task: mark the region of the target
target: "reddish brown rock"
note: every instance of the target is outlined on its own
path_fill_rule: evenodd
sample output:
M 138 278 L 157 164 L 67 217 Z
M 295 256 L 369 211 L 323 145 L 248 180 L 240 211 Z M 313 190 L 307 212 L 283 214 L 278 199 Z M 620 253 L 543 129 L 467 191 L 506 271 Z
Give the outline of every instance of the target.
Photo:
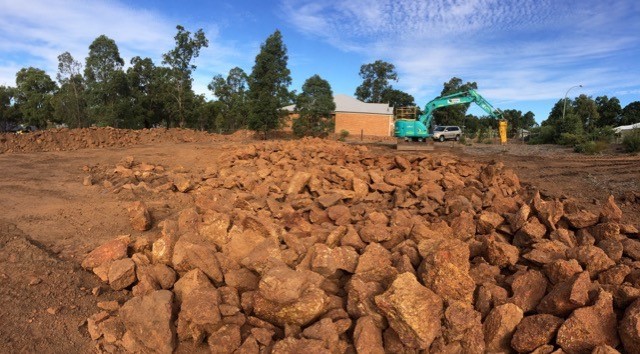
M 133 284 L 136 280 L 135 263 L 129 258 L 125 258 L 123 259 L 117 260 L 112 263 L 109 269 L 108 277 L 110 286 L 115 290 L 121 290 L 128 287 Z
M 592 226 L 596 224 L 599 220 L 599 216 L 588 211 L 584 210 L 577 211 L 579 212 L 569 214 L 565 214 L 564 217 L 568 222 L 570 226 L 576 229 L 584 228 Z
M 420 266 L 419 273 L 425 285 L 432 290 L 446 301 L 463 301 L 471 304 L 475 287 L 475 283 L 469 274 L 470 263 L 469 262 L 469 248 L 467 244 L 461 241 L 454 239 L 446 240 L 422 240 L 418 246 L 420 254 L 425 258 Z
M 563 203 L 557 200 L 553 201 L 545 201 L 541 199 L 539 192 L 537 192 L 532 201 L 532 205 L 533 209 L 540 218 L 540 220 L 551 230 L 556 230 L 556 225 L 560 220 L 564 213 L 564 208 Z
M 485 348 L 483 328 L 481 321 L 481 314 L 470 305 L 462 302 L 454 302 L 449 305 L 445 311 L 444 316 L 443 337 L 446 342 L 448 347 L 459 347 L 465 353 L 483 353 Z
M 489 234 L 504 222 L 504 218 L 498 214 L 493 212 L 484 211 L 480 215 L 478 219 L 477 226 L 477 232 L 481 234 Z
M 580 246 L 567 250 L 567 257 L 576 259 L 590 274 L 592 278 L 595 278 L 600 272 L 608 269 L 615 265 L 615 262 L 610 259 L 603 250 L 595 246 Z
M 525 247 L 544 238 L 547 232 L 547 227 L 540 222 L 537 217 L 533 216 L 523 225 L 515 235 L 513 240 L 513 244 L 520 247 Z
M 375 297 L 375 303 L 389 321 L 389 325 L 397 332 L 404 345 L 418 349 L 428 349 L 432 342 L 440 332 L 440 323 L 443 311 L 443 307 L 441 298 L 418 282 L 414 275 L 410 273 L 404 273 L 399 275 L 386 292 Z
M 628 238 L 624 238 L 622 241 L 623 250 L 623 254 L 627 256 L 636 261 L 640 261 L 640 241 Z
M 593 350 L 596 346 L 603 345 L 607 345 L 615 347 L 619 344 L 616 315 L 613 310 L 613 299 L 611 294 L 601 290 L 595 305 L 576 309 L 558 330 L 556 341 L 566 353 L 588 353 Z
M 615 202 L 614 196 L 610 195 L 607 200 L 603 205 L 600 214 L 600 222 L 620 222 L 622 218 L 622 212 Z
M 197 268 L 201 270 L 210 278 L 216 282 L 222 282 L 223 278 L 223 274 L 220 265 L 215 256 L 216 252 L 216 247 L 211 244 L 201 244 L 195 243 L 183 236 L 175 245 L 172 258 L 173 268 L 180 273 L 184 273 Z
M 173 299 L 173 292 L 166 290 L 160 290 L 147 295 L 133 298 L 125 303 L 119 310 L 119 316 L 122 320 L 126 328 L 126 332 L 124 336 L 128 339 L 123 341 L 126 349 L 131 352 L 147 352 L 172 353 L 175 347 L 176 342 L 175 337 Z
M 220 295 L 216 288 L 210 287 L 202 287 L 183 294 L 178 321 L 178 335 L 180 339 L 192 338 L 195 343 L 199 344 L 204 340 L 205 336 L 213 333 L 221 326 L 221 314 L 219 309 L 220 299 Z
M 576 274 L 583 272 L 583 269 L 580 265 L 575 259 L 565 260 L 560 259 L 548 264 L 544 268 L 544 272 L 545 274 L 552 284 L 557 284 L 561 282 L 570 278 Z
M 512 348 L 520 352 L 530 352 L 541 346 L 548 344 L 552 341 L 561 325 L 564 321 L 563 319 L 552 315 L 544 314 L 525 317 L 517 326 L 516 330 L 512 338 L 511 343 Z
M 374 302 L 374 296 L 384 293 L 384 288 L 379 282 L 365 281 L 359 276 L 355 274 L 349 281 L 346 286 L 347 294 L 347 310 L 350 316 L 354 318 L 366 317 L 367 316 L 372 318 L 381 329 L 384 322 L 383 318 Z
M 145 204 L 141 201 L 135 201 L 128 206 L 128 210 L 130 222 L 131 225 L 134 230 L 143 231 L 149 230 L 151 228 L 152 222 L 150 214 Z
M 173 290 L 175 294 L 175 299 L 177 304 L 181 304 L 184 296 L 185 295 L 195 290 L 200 289 L 214 289 L 214 288 L 206 274 L 199 269 L 193 269 L 182 276 L 175 284 Z
M 589 291 L 591 288 L 591 283 L 588 272 L 584 272 L 575 275 L 569 279 L 555 285 L 551 290 L 541 301 L 537 308 L 538 313 L 545 313 L 563 317 L 569 315 L 573 310 L 586 305 L 589 299 Z
M 355 348 L 358 353 L 375 354 L 385 354 L 382 338 L 382 331 L 376 324 L 375 320 L 368 316 L 358 318 L 353 335 Z
M 519 307 L 510 303 L 495 307 L 486 318 L 483 324 L 484 338 L 487 352 L 510 352 L 512 336 L 523 317 L 523 312 Z
M 640 298 L 626 308 L 624 315 L 619 325 L 619 333 L 625 350 L 629 353 L 638 353 L 640 349 Z
M 234 353 L 242 344 L 241 339 L 240 325 L 232 324 L 226 324 L 218 329 L 215 333 L 211 334 L 208 339 L 208 343 L 211 353 L 230 354 Z
M 490 283 L 485 283 L 478 288 L 477 295 L 475 303 L 475 309 L 481 313 L 483 318 L 487 316 L 492 309 L 497 306 L 506 303 L 508 296 L 507 290 L 503 288 L 498 285 Z
M 512 266 L 516 264 L 519 258 L 520 253 L 518 248 L 514 246 L 507 243 L 491 240 L 487 240 L 485 243 L 485 248 L 484 257 L 490 264 L 503 268 L 508 266 Z
M 308 324 L 325 312 L 330 300 L 326 293 L 319 286 L 322 278 L 310 271 L 295 271 L 286 267 L 272 268 L 264 274 L 260 282 L 258 291 L 254 295 L 254 310 L 257 317 L 282 326 L 289 324 L 301 326 Z
M 296 174 L 292 177 L 287 190 L 288 195 L 294 194 L 298 194 L 302 193 L 305 187 L 309 182 L 311 178 L 311 174 L 306 172 L 296 172 Z
M 128 246 L 131 241 L 129 235 L 125 236 L 122 236 L 107 242 L 90 252 L 84 259 L 82 263 L 82 267 L 90 270 L 103 264 L 109 262 L 127 257 L 127 250 Z
M 391 253 L 384 247 L 377 243 L 370 243 L 365 249 L 358 259 L 358 263 L 356 267 L 355 272 L 363 281 L 386 281 L 394 278 L 397 274 L 397 270 L 393 267 Z
M 508 301 L 518 306 L 526 313 L 535 309 L 545 295 L 548 283 L 546 277 L 540 272 L 536 270 L 528 270 L 524 272 L 519 272 L 514 275 L 511 287 L 513 295 Z
M 529 218 L 531 212 L 531 208 L 527 204 L 523 204 L 520 208 L 509 220 L 511 231 L 514 233 L 521 229 L 525 224 Z
M 610 346 L 606 345 L 600 345 L 593 349 L 594 350 L 590 353 L 593 354 L 619 354 L 620 352 Z

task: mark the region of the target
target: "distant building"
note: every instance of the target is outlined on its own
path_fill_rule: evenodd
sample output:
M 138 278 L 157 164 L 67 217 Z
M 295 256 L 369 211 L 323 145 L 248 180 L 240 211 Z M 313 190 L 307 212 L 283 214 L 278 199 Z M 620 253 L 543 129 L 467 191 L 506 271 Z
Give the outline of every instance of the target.
M 333 114 L 335 121 L 335 133 L 339 133 L 343 130 L 348 131 L 350 135 L 381 136 L 387 137 L 393 135 L 394 124 L 393 115 L 393 107 L 385 103 L 366 103 L 347 95 L 339 94 L 334 96 L 334 100 L 336 108 Z M 291 131 L 292 122 L 299 117 L 295 110 L 295 105 L 283 107 L 284 110 L 290 111 L 289 120 L 285 126 L 284 130 Z
M 613 128 L 613 129 L 616 134 L 616 135 L 623 136 L 635 130 L 640 130 L 640 123 L 634 123 L 636 124 L 621 126 L 617 127 Z

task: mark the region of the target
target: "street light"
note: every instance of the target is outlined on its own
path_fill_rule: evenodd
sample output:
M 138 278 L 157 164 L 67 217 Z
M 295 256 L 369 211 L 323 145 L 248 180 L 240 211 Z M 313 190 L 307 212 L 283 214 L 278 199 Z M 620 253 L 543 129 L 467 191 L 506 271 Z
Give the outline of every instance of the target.
M 580 84 L 580 85 L 573 86 L 569 88 L 565 94 L 564 98 L 564 102 L 563 113 L 562 119 L 563 123 L 565 121 L 566 103 L 567 96 L 570 90 L 571 90 L 574 88 L 580 87 L 581 88 L 584 86 Z

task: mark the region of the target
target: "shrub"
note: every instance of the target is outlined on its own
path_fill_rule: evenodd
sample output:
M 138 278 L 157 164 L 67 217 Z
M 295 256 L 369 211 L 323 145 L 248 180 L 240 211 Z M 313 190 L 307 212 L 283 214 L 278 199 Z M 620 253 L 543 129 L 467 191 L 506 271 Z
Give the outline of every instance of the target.
M 349 135 L 349 131 L 343 129 L 343 130 L 340 131 L 339 136 L 339 140 L 341 141 L 345 141 L 345 140 Z
M 610 144 L 604 141 L 587 141 L 574 146 L 574 151 L 580 153 L 588 154 L 591 155 L 600 153 L 608 148 L 609 145 Z
M 625 135 L 622 141 L 622 145 L 624 148 L 626 152 L 640 152 L 640 130 L 638 129 L 637 129 L 632 131 L 632 132 Z
M 555 139 L 556 129 L 552 126 L 542 126 L 542 127 L 531 130 L 532 135 L 529 141 L 530 144 L 550 144 L 555 143 Z
M 585 142 L 585 140 L 584 136 L 571 133 L 561 133 L 559 141 L 558 139 L 558 144 L 568 146 L 576 146 Z

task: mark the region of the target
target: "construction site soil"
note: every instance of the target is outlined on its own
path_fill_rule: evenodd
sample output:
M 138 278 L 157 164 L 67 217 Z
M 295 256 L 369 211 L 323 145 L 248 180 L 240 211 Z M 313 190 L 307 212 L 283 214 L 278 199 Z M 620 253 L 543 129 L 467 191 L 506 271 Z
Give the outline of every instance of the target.
M 229 136 L 170 129 L 134 131 L 92 128 L 0 136 L 0 352 L 137 352 L 294 353 L 298 352 L 363 353 L 402 352 L 465 353 L 486 352 L 587 353 L 636 352 L 640 345 L 640 255 L 640 157 L 615 150 L 596 156 L 580 155 L 560 146 L 435 144 L 432 151 L 398 152 L 388 140 L 338 142 L 318 139 L 260 141 L 245 131 Z

